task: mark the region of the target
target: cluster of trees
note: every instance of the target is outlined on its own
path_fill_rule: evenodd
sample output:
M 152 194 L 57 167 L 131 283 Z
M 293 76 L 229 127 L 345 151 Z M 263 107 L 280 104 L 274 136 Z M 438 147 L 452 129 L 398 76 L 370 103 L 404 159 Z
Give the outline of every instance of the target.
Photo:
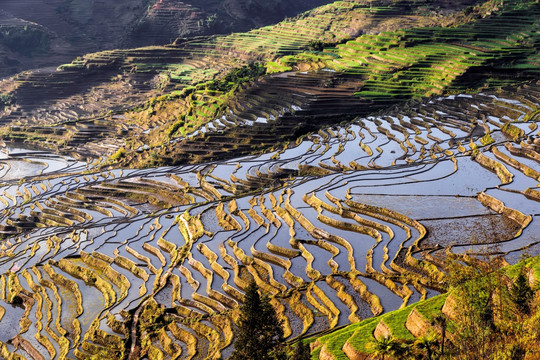
M 247 65 L 233 70 L 226 75 L 222 78 L 211 81 L 206 84 L 206 88 L 209 90 L 227 92 L 233 89 L 238 85 L 251 81 L 265 74 L 267 70 L 265 66 L 259 63 L 251 63 Z
M 433 331 L 429 331 L 426 335 L 418 338 L 413 342 L 404 341 L 398 340 L 390 336 L 386 336 L 378 339 L 369 344 L 374 355 L 383 360 L 388 359 L 424 359 L 431 360 L 440 357 L 444 352 L 444 343 L 440 338 L 439 334 Z
M 540 291 L 534 291 L 529 283 L 527 267 L 522 267 L 514 279 L 508 276 L 506 271 L 493 269 L 493 261 L 486 261 L 473 266 L 465 266 L 455 261 L 449 269 L 450 279 L 453 283 L 455 301 L 454 318 L 452 322 L 455 336 L 454 344 L 455 352 L 460 358 L 469 360 L 492 359 L 506 359 L 511 360 L 538 359 L 538 352 L 540 348 Z
M 12 104 L 13 103 L 13 99 L 11 95 L 9 94 L 0 94 L 0 109 L 2 109 Z
M 41 52 L 46 52 L 49 48 L 50 39 L 48 33 L 39 28 L 27 25 L 25 26 L 13 26 L 11 27 L 7 26 L 0 28 L 0 42 L 7 46 L 11 50 L 26 56 L 31 56 L 36 53 Z

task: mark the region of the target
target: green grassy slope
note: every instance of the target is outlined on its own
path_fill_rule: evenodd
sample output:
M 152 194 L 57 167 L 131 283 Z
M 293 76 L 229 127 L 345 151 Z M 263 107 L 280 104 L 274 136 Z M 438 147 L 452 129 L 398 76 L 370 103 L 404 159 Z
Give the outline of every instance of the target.
M 374 352 L 371 343 L 375 341 L 374 333 L 378 325 L 382 322 L 389 328 L 392 337 L 400 341 L 410 341 L 416 339 L 409 330 L 408 322 L 413 308 L 427 321 L 428 327 L 423 333 L 428 333 L 430 327 L 435 332 L 436 327 L 430 323 L 434 317 L 439 315 L 448 316 L 441 312 L 451 291 L 450 292 L 413 304 L 401 309 L 373 318 L 367 319 L 321 336 L 312 337 L 304 341 L 311 343 L 312 351 L 312 359 L 349 359 L 353 356 L 368 356 Z M 535 274 L 535 280 L 540 272 L 540 255 L 502 269 L 502 274 L 507 275 L 512 282 L 521 273 L 530 271 Z M 532 284 L 533 289 L 538 290 L 540 285 L 538 282 Z M 452 332 L 452 324 L 449 318 L 448 330 Z
M 284 71 L 293 69 L 295 65 L 305 63 L 319 68 L 321 61 L 325 67 L 341 72 L 357 74 L 365 78 L 364 86 L 356 95 L 383 102 L 422 96 L 438 95 L 448 92 L 458 92 L 492 86 L 502 86 L 512 82 L 517 78 L 535 78 L 538 72 L 537 59 L 540 42 L 539 29 L 540 5 L 534 1 L 507 1 L 503 8 L 498 8 L 486 17 L 458 27 L 431 27 L 385 32 L 378 35 L 365 35 L 331 49 L 327 49 L 319 53 L 304 53 L 294 56 L 285 57 L 269 65 Z

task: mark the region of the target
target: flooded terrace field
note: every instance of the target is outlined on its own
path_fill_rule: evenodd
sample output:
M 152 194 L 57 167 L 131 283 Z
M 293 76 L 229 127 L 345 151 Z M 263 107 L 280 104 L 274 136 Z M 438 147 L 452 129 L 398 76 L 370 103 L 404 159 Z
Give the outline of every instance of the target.
M 0 324 L 9 330 L 0 338 L 1 355 L 13 353 L 29 358 L 87 358 L 107 348 L 122 348 L 127 337 L 135 345 L 150 322 L 161 321 L 166 325 L 148 338 L 151 350 L 166 358 L 203 359 L 230 355 L 235 323 L 247 284 L 254 279 L 275 308 L 289 339 L 364 319 L 433 296 L 445 290 L 444 260 L 446 252 L 498 254 L 514 262 L 522 252 L 538 253 L 540 154 L 538 106 L 540 86 L 534 83 L 496 93 L 443 96 L 412 104 L 406 113 L 389 110 L 314 132 L 269 154 L 190 165 L 144 169 L 100 171 L 97 163 L 83 162 L 63 156 L 11 147 L 1 153 L 0 282 Z

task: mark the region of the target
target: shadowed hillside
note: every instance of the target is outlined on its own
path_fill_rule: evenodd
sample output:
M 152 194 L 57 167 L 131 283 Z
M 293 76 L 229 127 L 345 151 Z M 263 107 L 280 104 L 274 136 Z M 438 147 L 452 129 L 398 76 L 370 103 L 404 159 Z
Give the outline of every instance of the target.
M 255 27 L 271 24 L 298 13 L 331 1 L 325 0 L 284 1 L 222 0 L 202 1 L 156 0 L 119 0 L 115 1 L 79 0 L 5 0 L 0 5 L 0 78 L 26 69 L 47 66 L 56 66 L 88 52 L 110 49 L 148 45 L 160 45 L 170 43 L 179 37 L 245 31 Z

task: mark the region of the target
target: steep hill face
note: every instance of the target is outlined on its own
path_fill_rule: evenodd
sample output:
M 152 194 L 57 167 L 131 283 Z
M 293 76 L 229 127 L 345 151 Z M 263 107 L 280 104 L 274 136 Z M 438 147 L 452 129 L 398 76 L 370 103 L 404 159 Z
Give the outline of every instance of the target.
M 4 35 L 0 45 L 0 61 L 11 66 L 0 69 L 0 76 L 5 76 L 25 69 L 46 66 L 53 66 L 65 60 L 86 52 L 119 47 L 126 31 L 134 22 L 142 16 L 146 9 L 146 0 L 127 1 L 123 0 L 111 2 L 86 1 L 70 0 L 24 0 L 22 1 L 4 1 L 0 6 L 3 15 L 0 19 L 0 30 Z M 40 38 L 43 38 L 38 49 L 33 46 Z M 21 44 L 16 38 L 24 37 L 28 40 Z M 12 43 L 19 43 L 14 47 Z
M 308 0 L 297 2 L 291 0 L 279 1 L 227 0 L 200 1 L 156 0 L 121 0 L 110 2 L 91 0 L 11 0 L 0 3 L 0 66 L 0 78 L 26 69 L 58 65 L 84 53 L 117 48 L 171 43 L 175 38 L 247 30 L 254 27 L 277 22 L 285 17 L 331 1 L 325 0 Z
M 258 0 L 214 0 L 202 2 L 195 0 L 178 1 L 174 0 L 159 0 L 151 6 L 140 20 L 134 25 L 133 30 L 125 41 L 124 46 L 140 46 L 169 43 L 180 37 L 188 37 L 198 35 L 207 35 L 243 31 L 281 21 L 285 17 L 292 16 L 315 7 L 332 2 L 327 0 L 305 0 L 301 1 L 287 0 L 264 1 Z

